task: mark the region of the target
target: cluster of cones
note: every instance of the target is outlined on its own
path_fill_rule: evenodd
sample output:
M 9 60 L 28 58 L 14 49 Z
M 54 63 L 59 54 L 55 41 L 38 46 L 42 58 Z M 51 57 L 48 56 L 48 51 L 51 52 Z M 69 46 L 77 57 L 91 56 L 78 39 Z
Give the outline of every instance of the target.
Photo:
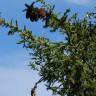
M 34 5 L 34 1 L 31 5 L 26 4 L 24 5 L 28 8 L 23 11 L 26 11 L 26 18 L 31 20 L 33 23 L 33 21 L 37 21 L 37 20 L 46 18 L 47 14 L 46 10 L 43 8 L 39 8 L 32 6 Z

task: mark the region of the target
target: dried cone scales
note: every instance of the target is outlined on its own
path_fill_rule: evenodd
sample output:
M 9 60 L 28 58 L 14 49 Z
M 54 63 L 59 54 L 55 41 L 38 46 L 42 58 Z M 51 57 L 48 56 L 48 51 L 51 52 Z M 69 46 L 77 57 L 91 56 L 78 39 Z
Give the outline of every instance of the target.
M 36 87 L 32 88 L 31 92 L 31 96 L 36 96 Z

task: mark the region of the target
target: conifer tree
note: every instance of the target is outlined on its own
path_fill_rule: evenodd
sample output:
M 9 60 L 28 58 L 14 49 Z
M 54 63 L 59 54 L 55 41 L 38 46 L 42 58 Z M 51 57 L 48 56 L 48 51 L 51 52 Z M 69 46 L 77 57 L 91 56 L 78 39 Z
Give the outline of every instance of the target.
M 87 12 L 84 17 L 80 18 L 79 18 L 77 13 L 69 15 L 67 14 L 70 14 L 70 9 L 66 9 L 62 16 L 57 14 L 54 10 L 55 7 L 51 5 L 47 4 L 42 0 L 36 0 L 38 1 L 32 3 L 31 5 L 25 4 L 26 9 L 24 11 L 26 14 L 26 18 L 31 20 L 29 21 L 32 22 L 36 22 L 40 19 L 44 23 L 43 28 L 47 29 L 48 28 L 50 29 L 50 33 L 53 32 L 57 32 L 57 31 L 65 37 L 65 41 L 59 42 L 52 42 L 50 39 L 43 36 L 39 36 L 37 37 L 33 35 L 31 30 L 30 30 L 25 27 L 21 29 L 19 28 L 17 20 L 15 25 L 13 25 L 12 21 L 8 22 L 2 18 L 0 18 L 0 25 L 3 27 L 7 27 L 11 29 L 8 31 L 8 35 L 13 35 L 17 32 L 20 38 L 21 38 L 18 42 L 18 44 L 22 44 L 23 46 L 24 47 L 28 49 L 32 49 L 32 53 L 30 53 L 30 56 L 33 56 L 29 65 L 32 69 L 37 71 L 41 78 L 36 84 L 36 86 L 41 82 L 46 82 L 46 86 L 48 90 L 52 90 L 53 94 L 63 96 L 96 96 L 96 16 L 95 12 Z M 41 3 L 41 8 L 35 7 L 34 3 L 38 3 L 37 2 Z

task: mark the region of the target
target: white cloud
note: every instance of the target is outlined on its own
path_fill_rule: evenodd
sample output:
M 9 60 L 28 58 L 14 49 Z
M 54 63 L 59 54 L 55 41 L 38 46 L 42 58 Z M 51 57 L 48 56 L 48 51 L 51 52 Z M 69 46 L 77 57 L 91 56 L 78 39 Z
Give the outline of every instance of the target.
M 67 0 L 68 2 L 73 3 L 79 5 L 85 5 L 91 3 L 92 0 Z
M 34 86 L 34 85 L 39 79 L 40 78 L 36 72 L 31 70 L 30 67 L 27 66 L 27 65 L 29 61 L 28 62 L 29 55 L 25 55 L 27 54 L 25 51 L 25 53 L 22 51 L 15 51 L 15 52 L 13 51 L 12 53 L 8 54 L 2 54 L 2 57 L 0 54 L 0 96 L 31 96 L 30 93 L 31 88 Z M 45 83 L 43 83 L 39 85 L 37 91 L 37 96 L 51 96 L 50 93 L 51 92 L 47 92 L 45 87 L 44 84 Z
M 35 79 L 36 80 L 36 77 L 34 75 L 31 77 L 31 76 L 30 72 L 26 71 L 22 69 L 21 70 L 19 69 L 12 70 L 11 68 L 10 70 L 8 69 L 0 68 L 0 96 L 27 96 L 25 95 L 31 96 L 28 94 L 28 90 L 29 92 L 31 85 L 32 87 L 32 83 L 34 82 Z M 33 79 L 32 78 L 34 78 L 34 79 L 33 81 Z M 31 81 L 32 80 L 32 82 Z
M 31 96 L 30 93 L 30 91 L 32 87 L 36 82 L 37 81 L 39 80 L 39 77 L 36 73 L 25 68 L 26 69 L 14 69 L 16 70 L 12 69 L 0 68 L 0 96 Z M 37 90 L 37 96 L 51 96 L 50 91 L 49 93 L 47 92 L 45 87 L 44 84 L 39 84 L 41 85 L 37 87 L 39 87 Z

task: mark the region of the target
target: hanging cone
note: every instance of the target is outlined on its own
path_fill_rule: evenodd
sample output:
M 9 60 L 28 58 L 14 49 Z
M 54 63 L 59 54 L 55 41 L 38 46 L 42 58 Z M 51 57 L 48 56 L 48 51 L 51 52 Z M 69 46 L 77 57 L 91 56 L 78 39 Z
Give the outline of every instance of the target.
M 31 92 L 31 96 L 36 96 L 36 87 L 32 88 Z
M 35 85 L 31 90 L 31 96 L 36 96 L 36 92 L 37 84 L 38 84 L 43 81 L 43 78 L 42 78 L 37 82 L 36 81 Z

